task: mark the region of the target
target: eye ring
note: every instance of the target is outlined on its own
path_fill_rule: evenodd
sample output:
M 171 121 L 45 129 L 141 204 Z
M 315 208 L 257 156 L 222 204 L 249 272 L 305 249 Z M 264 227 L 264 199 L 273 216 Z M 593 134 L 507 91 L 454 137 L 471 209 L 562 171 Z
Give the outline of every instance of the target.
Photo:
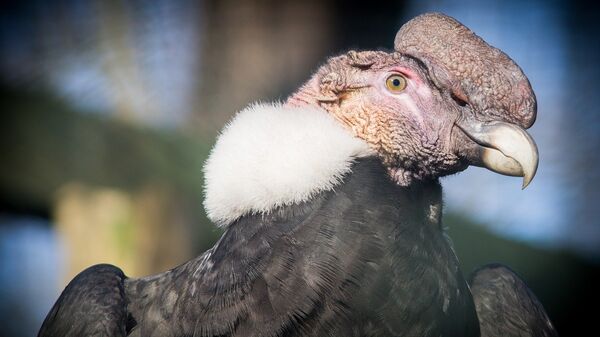
M 389 91 L 393 93 L 398 93 L 402 91 L 406 88 L 407 84 L 407 79 L 403 75 L 397 74 L 393 74 L 386 79 L 386 86 Z

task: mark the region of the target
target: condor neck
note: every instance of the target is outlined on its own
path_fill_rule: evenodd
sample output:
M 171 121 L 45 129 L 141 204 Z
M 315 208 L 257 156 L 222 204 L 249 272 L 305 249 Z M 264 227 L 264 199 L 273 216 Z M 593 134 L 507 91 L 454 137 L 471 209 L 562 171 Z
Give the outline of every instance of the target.
M 243 222 L 265 221 L 269 223 L 284 223 L 292 220 L 301 222 L 303 217 L 311 214 L 321 207 L 332 207 L 342 213 L 342 205 L 351 204 L 353 209 L 361 209 L 365 212 L 374 212 L 381 207 L 391 207 L 399 210 L 397 221 L 398 225 L 405 226 L 413 226 L 417 223 L 432 229 L 436 232 L 443 229 L 441 218 L 443 212 L 442 189 L 438 179 L 422 181 L 415 180 L 407 186 L 398 185 L 388 174 L 387 169 L 377 157 L 371 156 L 356 159 L 352 166 L 351 170 L 333 190 L 320 192 L 305 202 L 277 208 L 265 215 L 246 216 L 242 217 Z M 337 206 L 331 206 L 336 204 L 339 199 L 346 200 Z
M 321 192 L 334 190 L 351 171 L 353 164 L 356 159 L 374 155 L 368 144 L 363 140 L 355 137 L 345 128 L 324 110 L 314 105 L 294 106 L 278 104 L 256 104 L 238 113 L 222 132 L 205 165 L 205 208 L 210 219 L 220 226 L 227 226 L 240 217 L 251 214 L 267 214 L 277 208 L 305 202 Z
M 418 198 L 423 209 L 425 217 L 425 221 L 430 225 L 442 229 L 442 219 L 441 219 L 443 211 L 442 187 L 438 179 L 433 180 L 421 181 L 413 181 L 409 186 L 405 187 L 410 194 L 414 193 L 413 197 Z
M 405 185 L 401 185 L 394 181 L 375 153 L 364 140 L 356 137 L 324 110 L 314 105 L 295 106 L 278 104 L 256 104 L 238 113 L 222 132 L 205 165 L 205 205 L 209 218 L 219 225 L 225 227 L 246 215 L 265 215 L 283 207 L 309 202 L 322 193 L 337 190 L 360 170 L 371 170 L 366 176 L 373 178 L 369 182 L 374 188 L 373 193 L 377 193 L 380 186 L 388 186 L 395 195 L 385 202 L 401 202 L 419 212 L 426 211 L 428 222 L 439 226 L 442 205 L 441 198 L 441 188 L 437 180 L 422 181 L 416 179 Z M 362 188 L 356 185 L 357 193 Z M 367 160 L 371 165 L 363 165 Z M 406 199 L 393 201 L 393 198 Z

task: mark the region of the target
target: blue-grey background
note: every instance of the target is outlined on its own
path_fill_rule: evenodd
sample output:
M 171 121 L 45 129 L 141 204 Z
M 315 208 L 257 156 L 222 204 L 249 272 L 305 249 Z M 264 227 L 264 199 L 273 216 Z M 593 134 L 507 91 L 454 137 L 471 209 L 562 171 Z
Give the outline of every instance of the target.
M 327 57 L 352 49 L 391 49 L 397 29 L 414 15 L 435 10 L 454 16 L 490 43 L 508 53 L 526 72 L 538 97 L 538 120 L 530 130 L 540 149 L 540 166 L 534 182 L 522 192 L 519 179 L 504 177 L 475 167 L 444 180 L 447 223 L 466 274 L 481 263 L 498 261 L 511 265 L 536 291 L 563 336 L 591 329 L 597 310 L 600 250 L 600 97 L 596 89 L 600 76 L 600 12 L 593 1 L 442 0 L 370 1 L 122 1 L 6 1 L 0 2 L 0 323 L 2 336 L 34 336 L 43 318 L 68 280 L 82 267 L 104 261 L 122 266 L 128 275 L 138 276 L 171 268 L 208 248 L 220 233 L 206 220 L 202 206 L 202 164 L 219 129 L 235 112 L 255 100 L 282 99 L 304 82 Z

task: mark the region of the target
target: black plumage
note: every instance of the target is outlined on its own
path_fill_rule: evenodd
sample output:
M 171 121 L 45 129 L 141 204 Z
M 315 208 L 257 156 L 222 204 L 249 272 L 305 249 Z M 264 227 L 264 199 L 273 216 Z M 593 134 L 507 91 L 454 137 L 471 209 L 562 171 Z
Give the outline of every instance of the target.
M 88 268 L 80 273 L 69 283 L 47 316 L 39 332 L 38 336 L 125 336 L 127 328 L 127 301 L 124 286 L 125 275 L 119 268 L 106 264 L 100 264 Z
M 492 264 L 481 268 L 472 274 L 470 282 L 480 324 L 482 337 L 501 336 L 512 337 L 525 336 L 548 337 L 558 336 L 542 305 L 533 293 L 515 272 L 503 265 L 497 264 Z
M 114 267 L 103 265 L 89 268 L 71 282 L 44 322 L 40 336 L 106 336 L 223 336 L 479 336 L 479 325 L 471 293 L 459 270 L 458 262 L 443 230 L 436 210 L 441 201 L 441 189 L 437 181 L 425 182 L 409 187 L 400 187 L 389 179 L 381 162 L 374 158 L 365 158 L 355 163 L 352 173 L 333 191 L 321 193 L 308 202 L 280 208 L 268 214 L 247 215 L 232 224 L 214 247 L 199 257 L 163 274 L 140 279 L 124 279 L 122 272 Z M 480 296 L 480 275 L 474 287 L 476 297 Z M 493 288 L 493 297 L 498 290 L 511 292 L 513 288 Z M 506 296 L 522 296 L 521 291 Z M 537 301 L 532 306 L 542 308 Z M 522 310 L 517 306 L 507 310 Z

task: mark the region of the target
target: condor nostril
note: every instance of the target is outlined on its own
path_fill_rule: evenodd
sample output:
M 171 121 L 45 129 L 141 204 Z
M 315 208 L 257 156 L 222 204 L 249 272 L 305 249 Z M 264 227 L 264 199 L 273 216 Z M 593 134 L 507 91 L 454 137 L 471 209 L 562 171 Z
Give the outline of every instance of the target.
M 451 93 L 451 97 L 459 106 L 464 107 L 468 105 L 468 102 L 463 99 L 459 97 L 454 93 Z

